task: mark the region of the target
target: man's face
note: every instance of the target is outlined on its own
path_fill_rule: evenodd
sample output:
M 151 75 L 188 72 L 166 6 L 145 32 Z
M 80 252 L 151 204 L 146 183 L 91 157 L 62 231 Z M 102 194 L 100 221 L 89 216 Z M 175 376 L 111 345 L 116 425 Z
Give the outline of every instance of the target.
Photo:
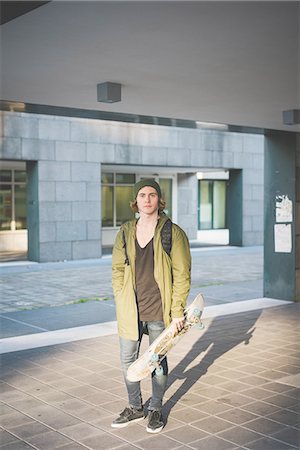
M 139 190 L 137 197 L 137 205 L 139 212 L 141 212 L 148 215 L 152 214 L 158 210 L 159 206 L 159 199 L 157 191 L 152 187 L 148 186 L 146 186 Z

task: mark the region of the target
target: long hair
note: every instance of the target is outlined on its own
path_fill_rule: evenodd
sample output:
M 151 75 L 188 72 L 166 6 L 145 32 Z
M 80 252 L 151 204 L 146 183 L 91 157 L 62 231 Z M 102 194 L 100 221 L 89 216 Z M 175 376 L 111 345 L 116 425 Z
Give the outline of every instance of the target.
M 166 202 L 161 198 L 159 198 L 159 213 L 161 213 L 166 207 Z M 138 213 L 137 200 L 130 202 L 130 206 L 132 210 L 134 213 Z

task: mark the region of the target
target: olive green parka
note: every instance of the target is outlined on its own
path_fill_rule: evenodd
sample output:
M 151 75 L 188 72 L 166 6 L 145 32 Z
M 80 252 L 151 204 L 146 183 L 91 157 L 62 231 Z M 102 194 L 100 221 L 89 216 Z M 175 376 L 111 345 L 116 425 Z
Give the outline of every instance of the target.
M 168 218 L 163 212 L 159 217 L 158 223 L 155 229 L 153 247 L 154 247 L 154 277 L 158 285 L 161 294 L 163 310 L 163 315 L 165 326 L 169 325 L 173 319 L 183 317 L 183 313 L 190 288 L 191 278 L 191 258 L 189 244 L 187 237 L 183 230 L 177 224 L 172 224 L 172 246 L 170 256 L 165 252 L 162 245 L 160 233 L 162 228 Z M 137 220 L 132 220 L 122 225 L 117 235 L 113 249 L 112 262 L 112 282 L 115 299 L 119 335 L 124 338 L 130 340 L 138 340 L 138 314 L 135 287 L 135 252 L 136 228 Z M 129 265 L 125 261 L 126 257 L 122 230 L 124 230 L 126 242 Z

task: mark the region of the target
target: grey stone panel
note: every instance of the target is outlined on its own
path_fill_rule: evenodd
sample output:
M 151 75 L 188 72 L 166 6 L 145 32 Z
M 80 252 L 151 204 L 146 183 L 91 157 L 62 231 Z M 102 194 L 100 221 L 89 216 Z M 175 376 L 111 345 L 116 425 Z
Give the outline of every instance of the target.
M 263 206 L 260 201 L 259 203 L 257 200 L 247 200 L 249 201 L 244 201 L 244 215 L 254 216 L 260 213 L 263 214 Z
M 160 165 L 165 166 L 168 164 L 167 161 L 167 148 L 162 147 L 158 149 L 159 148 L 153 147 L 143 147 L 142 150 L 142 164 L 147 165 Z
M 252 231 L 253 232 L 244 232 L 243 235 L 243 245 L 246 246 L 255 246 L 262 245 L 263 243 L 263 233 L 259 231 L 260 232 L 256 232 Z
M 181 148 L 186 148 L 194 150 L 202 150 L 203 148 L 203 133 L 199 130 L 178 130 L 178 147 Z
M 43 161 L 39 161 L 39 179 L 45 181 L 71 181 L 71 164 L 68 162 Z
M 27 139 L 23 138 L 22 141 L 22 158 L 25 160 L 55 160 L 55 142 L 51 141 L 36 139 Z
M 88 221 L 87 224 L 87 236 L 88 240 L 96 240 L 100 241 L 101 237 L 101 223 L 98 221 Z
M 244 185 L 243 190 L 243 199 L 244 201 L 253 200 L 252 187 L 252 185 L 246 184 L 248 185 Z
M 20 160 L 22 159 L 21 144 L 21 139 L 19 138 L 5 138 L 5 137 L 0 139 L 0 158 L 3 159 L 13 159 Z
M 264 155 L 263 153 L 261 154 L 253 154 L 252 160 L 253 168 L 257 168 L 263 170 L 264 166 Z
M 234 166 L 234 153 L 230 152 L 227 152 L 222 154 L 222 164 L 223 168 L 228 168 L 228 169 L 232 168 L 236 168 Z
M 222 152 L 224 147 L 224 133 L 216 131 L 211 131 L 205 130 L 207 131 L 203 131 L 202 141 L 204 150 L 208 150 Z
M 6 114 L 4 116 L 4 135 L 8 137 L 38 138 L 38 119 L 34 116 L 20 117 L 12 115 Z
M 252 218 L 249 216 L 247 216 L 243 218 L 243 231 L 248 232 L 252 231 Z
M 86 185 L 86 200 L 89 201 L 96 201 L 100 202 L 101 200 L 101 187 L 99 183 L 100 182 L 87 182 Z
M 245 169 L 243 172 L 243 183 L 246 184 L 263 185 L 264 176 L 263 171 L 264 170 L 256 169 L 258 170 L 252 169 Z
M 264 190 L 262 185 L 256 186 L 257 185 L 253 185 L 252 188 L 252 198 L 253 200 L 257 200 L 261 202 L 263 202 L 264 198 Z
M 101 168 L 100 164 L 96 163 L 90 163 L 84 162 L 86 163 L 76 162 L 71 162 L 71 171 L 72 181 L 85 181 L 94 182 L 98 181 L 100 183 L 101 172 Z
M 40 243 L 40 262 L 54 261 L 65 261 L 72 260 L 72 242 L 49 242 L 47 243 Z
M 151 133 L 152 127 L 148 125 L 141 125 L 141 126 L 134 124 L 130 124 L 130 126 L 127 130 L 127 135 L 128 145 L 133 146 L 150 146 L 152 145 L 151 138 Z
M 89 162 L 93 162 L 114 163 L 115 161 L 115 145 L 113 144 L 105 144 L 87 143 L 87 161 Z
M 197 149 L 197 150 L 192 149 L 191 151 L 190 149 L 191 161 L 191 166 L 194 167 L 199 168 L 204 167 L 202 168 L 207 168 L 212 166 L 213 158 L 213 152 L 211 151 L 201 149 Z
M 243 146 L 244 152 L 257 153 L 262 153 L 263 155 L 264 147 L 264 136 L 260 135 L 245 135 L 244 138 Z
M 233 165 L 232 167 L 236 169 L 242 169 L 244 167 L 245 153 L 234 153 L 233 156 Z
M 242 156 L 242 160 L 243 168 L 244 170 L 251 169 L 255 169 L 256 171 L 256 167 L 253 166 L 253 154 L 249 153 L 243 153 Z
M 223 153 L 221 152 L 214 151 L 213 154 L 213 159 L 212 164 L 214 168 L 223 168 Z
M 191 162 L 191 151 L 188 149 L 168 148 L 167 157 L 167 161 L 168 165 L 177 166 L 181 166 L 179 167 L 186 166 L 190 166 Z
M 85 120 L 72 120 L 70 126 L 70 138 L 72 141 L 85 142 L 100 142 L 100 140 L 96 133 L 95 133 L 97 138 L 94 141 L 93 136 L 89 136 L 89 125 L 87 121 Z
M 70 141 L 70 122 L 60 118 L 60 120 L 47 119 L 43 119 L 39 120 L 39 133 L 38 137 L 41 139 L 50 140 L 61 140 Z
M 253 215 L 252 218 L 252 225 L 253 223 L 252 230 L 256 232 L 257 232 L 261 231 L 262 233 L 264 223 L 263 222 L 263 215 Z
M 117 144 L 115 147 L 115 163 L 124 164 L 134 164 L 138 165 L 142 163 L 142 147 L 138 146 L 134 146 L 124 145 Z
M 56 240 L 56 227 L 55 222 L 40 222 L 39 233 L 40 239 L 40 243 L 51 242 L 55 242 Z
M 100 220 L 101 215 L 100 210 L 100 203 L 98 202 L 73 202 L 72 207 L 72 220 L 84 220 L 88 221 L 93 220 Z
M 86 144 L 81 142 L 74 142 L 56 141 L 55 146 L 55 159 L 58 161 L 86 161 Z
M 63 182 L 56 182 L 56 200 L 59 201 L 84 201 L 86 198 L 86 183 L 82 182 L 67 182 L 61 181 Z
M 70 222 L 56 222 L 56 241 L 66 241 L 64 242 L 73 241 L 79 241 L 87 239 L 87 229 L 85 221 L 74 221 Z
M 128 145 L 129 143 L 128 139 L 129 135 L 129 131 L 133 124 L 117 123 L 107 122 L 103 130 L 102 142 L 104 143 L 108 143 Z
M 100 258 L 101 256 L 101 244 L 99 240 L 89 240 L 91 241 L 72 242 L 72 255 L 74 260 L 87 259 L 96 258 Z
M 243 152 L 244 139 L 244 135 L 239 133 L 229 133 L 227 132 L 223 134 L 223 151 L 226 152 L 231 152 L 238 153 Z
M 53 202 L 56 200 L 55 189 L 56 182 L 52 181 L 41 181 L 39 182 L 38 193 L 38 197 L 40 202 L 44 202 L 45 201 L 49 202 Z
M 39 208 L 39 212 L 40 222 L 45 222 L 52 221 L 56 222 L 61 221 L 72 221 L 72 202 L 41 202 Z

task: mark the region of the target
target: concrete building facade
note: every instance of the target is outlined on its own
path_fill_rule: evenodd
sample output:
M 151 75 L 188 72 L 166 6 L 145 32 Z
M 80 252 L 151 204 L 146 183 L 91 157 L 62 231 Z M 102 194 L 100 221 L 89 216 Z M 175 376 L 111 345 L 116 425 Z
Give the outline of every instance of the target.
M 185 229 L 190 240 L 197 239 L 198 221 L 197 217 L 198 197 L 198 186 L 197 173 L 228 171 L 228 187 L 227 214 L 229 233 L 229 243 L 240 245 L 261 245 L 263 241 L 264 135 L 232 132 L 221 129 L 185 128 L 58 116 L 10 112 L 2 112 L 2 123 L 3 137 L 0 156 L 3 163 L 26 163 L 27 178 L 28 254 L 30 260 L 43 262 L 95 258 L 101 257 L 103 247 L 110 246 L 119 227 L 101 228 L 101 173 L 113 171 L 117 173 L 131 173 L 137 176 L 155 176 L 172 178 L 173 220 Z

